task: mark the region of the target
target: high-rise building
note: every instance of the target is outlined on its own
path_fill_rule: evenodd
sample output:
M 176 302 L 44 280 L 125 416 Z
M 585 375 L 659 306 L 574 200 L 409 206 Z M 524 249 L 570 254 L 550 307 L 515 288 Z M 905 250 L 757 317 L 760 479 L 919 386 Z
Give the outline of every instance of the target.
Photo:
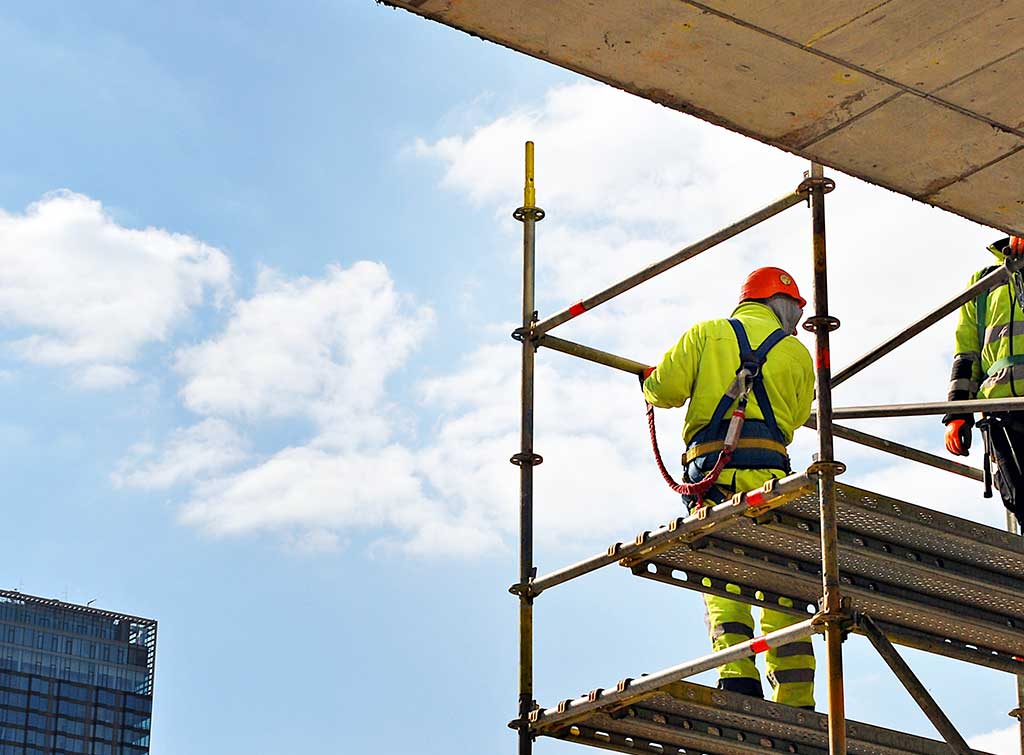
M 28 595 L 19 592 L 0 590 L 0 755 L 45 755 L 64 753 L 99 755 L 147 755 L 149 751 L 157 628 L 156 621 Z

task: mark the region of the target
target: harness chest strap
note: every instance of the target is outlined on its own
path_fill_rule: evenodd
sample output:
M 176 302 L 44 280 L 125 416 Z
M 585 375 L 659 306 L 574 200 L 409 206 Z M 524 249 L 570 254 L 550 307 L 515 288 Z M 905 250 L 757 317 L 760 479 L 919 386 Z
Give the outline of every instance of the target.
M 991 365 L 987 371 L 987 375 L 990 377 L 1001 370 L 1013 366 L 1020 364 L 1024 364 L 1024 354 L 1017 354 L 1001 358 Z

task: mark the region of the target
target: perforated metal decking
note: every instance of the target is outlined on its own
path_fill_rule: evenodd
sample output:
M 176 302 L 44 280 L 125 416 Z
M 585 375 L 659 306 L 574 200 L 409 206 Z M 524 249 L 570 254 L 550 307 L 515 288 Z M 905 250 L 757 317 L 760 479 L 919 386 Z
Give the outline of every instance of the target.
M 1010 533 L 847 485 L 837 484 L 839 553 L 843 594 L 851 598 L 853 609 L 871 615 L 891 641 L 1013 673 L 1021 673 L 1024 648 L 1024 540 Z M 661 547 L 628 564 L 638 576 L 804 615 L 815 612 L 821 589 L 820 537 L 817 493 L 811 491 L 756 520 L 743 518 L 691 544 Z M 779 605 L 780 596 L 796 603 L 791 610 Z M 740 587 L 740 594 L 726 590 L 726 583 Z
M 747 755 L 770 753 L 798 753 L 802 755 L 828 755 L 827 716 L 721 691 L 686 682 L 667 685 L 664 692 L 640 698 L 614 710 L 594 712 L 578 720 L 549 727 L 544 725 L 544 710 L 539 713 L 535 729 L 537 734 L 625 753 L 654 753 L 661 755 Z M 848 720 L 846 728 L 848 753 L 852 755 L 948 755 L 950 749 L 945 743 Z

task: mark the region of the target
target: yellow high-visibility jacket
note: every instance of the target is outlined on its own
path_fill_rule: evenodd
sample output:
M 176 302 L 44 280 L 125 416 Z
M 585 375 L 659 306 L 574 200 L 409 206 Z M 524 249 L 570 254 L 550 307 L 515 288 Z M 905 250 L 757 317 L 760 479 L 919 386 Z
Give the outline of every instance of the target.
M 644 394 L 648 402 L 659 408 L 680 407 L 689 400 L 683 431 L 684 442 L 688 445 L 696 433 L 709 423 L 717 405 L 733 380 L 740 363 L 739 348 L 736 337 L 727 319 L 715 319 L 698 323 L 685 332 L 676 345 L 668 351 L 644 384 Z M 787 336 L 769 353 L 762 371 L 766 390 L 779 428 L 787 445 L 792 441 L 794 431 L 809 418 L 815 379 L 811 356 L 797 337 Z M 763 303 L 748 301 L 740 304 L 731 315 L 744 326 L 752 347 L 756 349 L 766 337 L 781 326 L 778 317 Z M 764 419 L 762 411 L 751 392 L 746 413 L 747 419 Z
M 955 356 L 948 397 L 950 401 L 977 398 L 1004 398 L 1014 396 L 1024 396 L 1024 364 L 1009 364 L 1013 355 L 1024 355 L 1024 313 L 1011 285 L 1007 283 L 989 292 L 985 298 L 984 325 L 979 322 L 978 299 L 972 299 L 960 307 L 955 339 Z M 1006 258 L 1002 250 L 1006 243 L 1005 239 L 987 247 L 1000 263 Z M 994 267 L 975 272 L 970 281 L 971 286 Z

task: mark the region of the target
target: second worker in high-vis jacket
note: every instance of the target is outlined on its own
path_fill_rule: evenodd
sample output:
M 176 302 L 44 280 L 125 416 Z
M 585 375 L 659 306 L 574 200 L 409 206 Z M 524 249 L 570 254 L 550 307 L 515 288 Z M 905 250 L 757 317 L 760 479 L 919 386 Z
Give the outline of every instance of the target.
M 1007 283 L 964 303 L 960 309 L 955 338 L 955 349 L 948 400 L 991 399 L 1024 396 L 1024 313 L 1013 284 Z M 1024 412 L 992 412 L 983 414 L 982 429 L 986 436 L 986 449 L 994 469 L 994 481 L 1006 508 L 1024 526 Z M 974 415 L 953 412 L 942 417 L 946 427 L 945 445 L 951 454 L 966 456 L 969 452 Z M 1016 236 L 999 240 L 988 247 L 998 263 L 1003 263 L 1007 256 L 1024 255 L 1024 239 Z M 970 286 L 995 269 L 995 265 L 977 272 L 971 277 Z

